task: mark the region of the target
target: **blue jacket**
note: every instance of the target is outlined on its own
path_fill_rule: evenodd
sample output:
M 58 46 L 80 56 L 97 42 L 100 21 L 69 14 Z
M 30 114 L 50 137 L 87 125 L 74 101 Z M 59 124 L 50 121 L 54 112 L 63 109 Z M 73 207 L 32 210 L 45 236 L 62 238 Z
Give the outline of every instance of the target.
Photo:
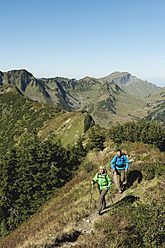
M 125 169 L 128 170 L 129 166 L 129 162 L 126 156 L 122 154 L 121 158 L 117 157 L 119 156 L 117 155 L 112 159 L 111 164 L 111 168 L 113 169 L 115 168 L 119 170 Z M 126 167 L 125 165 L 126 162 Z

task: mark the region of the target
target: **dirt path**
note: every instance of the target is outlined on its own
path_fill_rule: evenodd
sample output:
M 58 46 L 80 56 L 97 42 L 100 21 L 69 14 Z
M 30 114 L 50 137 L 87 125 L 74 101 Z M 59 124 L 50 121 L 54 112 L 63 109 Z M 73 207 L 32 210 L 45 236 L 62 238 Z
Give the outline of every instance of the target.
M 70 240 L 66 238 L 66 241 L 58 244 L 60 245 L 55 247 L 66 248 L 70 248 L 76 246 L 74 245 L 78 245 L 78 241 L 77 240 L 80 235 L 83 235 L 88 234 L 94 232 L 93 227 L 95 221 L 100 218 L 100 216 L 96 214 L 96 210 L 95 212 L 90 214 L 87 218 L 83 218 L 81 222 L 80 222 L 76 225 L 75 226 L 75 236 L 70 237 Z M 102 215 L 106 212 L 110 211 L 110 206 L 114 204 L 120 200 L 124 197 L 124 193 L 122 194 L 116 194 L 112 196 L 112 201 L 110 200 L 109 202 L 107 199 L 107 207 L 105 210 L 101 212 L 101 216 Z M 113 204 L 112 202 L 113 200 Z

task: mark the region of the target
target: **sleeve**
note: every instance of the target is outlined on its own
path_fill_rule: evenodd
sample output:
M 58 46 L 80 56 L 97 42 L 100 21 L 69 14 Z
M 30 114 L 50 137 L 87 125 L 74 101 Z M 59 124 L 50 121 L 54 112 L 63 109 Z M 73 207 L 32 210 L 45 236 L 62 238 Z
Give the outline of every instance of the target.
M 114 163 L 116 162 L 116 157 L 117 155 L 112 159 L 111 164 L 111 168 L 114 169 L 115 167 Z
M 108 174 L 106 175 L 108 183 L 108 188 L 110 188 L 112 180 L 111 182 L 111 180 Z
M 129 166 L 129 162 L 126 156 L 124 154 L 124 160 L 126 164 L 126 170 L 128 170 Z
M 93 181 L 95 184 L 98 180 L 98 174 L 97 172 L 93 179 Z

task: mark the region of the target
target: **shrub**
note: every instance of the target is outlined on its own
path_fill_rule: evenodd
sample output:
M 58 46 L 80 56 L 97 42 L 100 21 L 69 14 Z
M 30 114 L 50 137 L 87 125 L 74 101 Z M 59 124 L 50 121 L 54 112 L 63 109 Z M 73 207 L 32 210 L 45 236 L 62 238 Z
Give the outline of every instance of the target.
M 91 172 L 94 168 L 94 164 L 91 162 L 86 162 L 82 165 L 83 167 L 87 173 Z
M 92 116 L 88 114 L 85 116 L 84 123 L 84 134 L 90 127 L 94 126 L 95 123 L 92 117 L 90 117 Z
M 155 145 L 157 147 L 161 150 L 165 151 L 165 131 L 161 124 L 157 123 L 153 121 L 147 121 L 145 119 L 141 120 L 137 121 L 139 122 L 129 122 L 122 125 L 120 124 L 115 125 L 117 126 L 112 126 L 109 131 L 109 135 L 112 140 L 116 143 L 121 143 L 124 141 L 139 142 L 139 141 L 144 143 L 151 144 Z

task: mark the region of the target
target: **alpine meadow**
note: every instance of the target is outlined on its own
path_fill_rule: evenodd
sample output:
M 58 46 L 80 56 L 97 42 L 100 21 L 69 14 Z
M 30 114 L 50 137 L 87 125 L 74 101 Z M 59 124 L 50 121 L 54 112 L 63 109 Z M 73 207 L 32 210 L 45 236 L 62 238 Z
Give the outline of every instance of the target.
M 164 175 L 165 169 L 165 87 L 160 88 L 153 84 L 142 80 L 126 72 L 115 72 L 103 78 L 86 77 L 79 80 L 60 77 L 50 78 L 36 78 L 25 69 L 0 72 L 0 195 L 0 248 L 51 248 L 55 247 L 68 248 L 72 247 L 95 248 L 120 248 L 134 247 L 138 248 L 165 247 L 165 179 Z M 117 191 L 113 170 L 111 168 L 111 162 L 120 147 L 129 162 L 129 168 L 124 182 L 122 193 Z M 99 192 L 96 185 L 90 183 L 103 164 L 111 180 L 110 190 L 105 196 L 107 204 L 100 214 L 96 214 L 99 198 Z

